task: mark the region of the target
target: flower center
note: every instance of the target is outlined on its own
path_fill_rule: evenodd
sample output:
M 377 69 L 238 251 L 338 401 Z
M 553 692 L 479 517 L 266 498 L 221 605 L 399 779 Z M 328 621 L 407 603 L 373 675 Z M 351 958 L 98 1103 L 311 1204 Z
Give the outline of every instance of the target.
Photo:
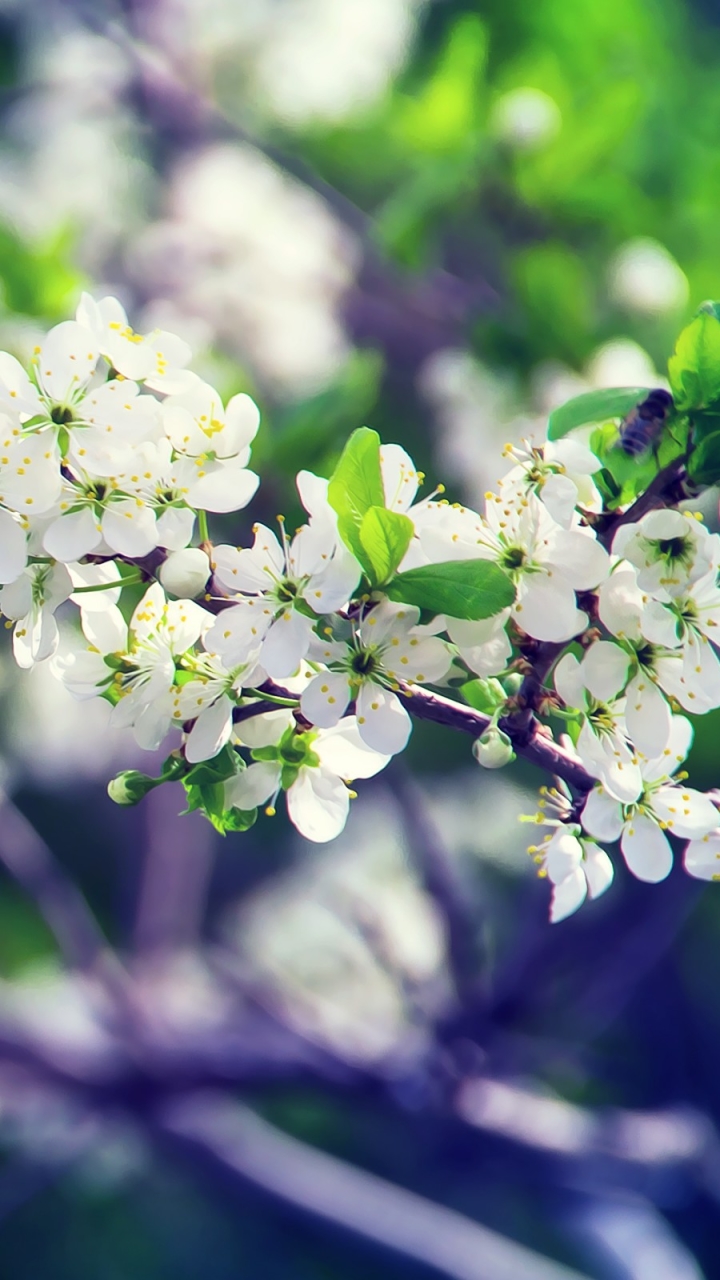
M 93 501 L 102 502 L 104 501 L 111 489 L 110 485 L 100 480 L 97 480 L 88 485 L 85 490 L 87 498 Z
M 509 547 L 503 551 L 500 557 L 500 563 L 502 567 L 509 571 L 517 570 L 523 567 L 527 562 L 527 553 L 522 547 L 517 546 L 513 547 Z
M 669 561 L 681 560 L 686 556 L 690 549 L 690 539 L 683 535 L 679 535 L 671 538 L 657 540 L 657 546 L 659 553 Z
M 288 603 L 293 601 L 297 598 L 298 592 L 298 587 L 297 583 L 289 579 L 285 579 L 277 586 L 277 599 L 282 603 Z
M 62 426 L 68 425 L 74 421 L 73 410 L 66 406 L 57 404 L 51 409 L 50 416 L 51 420 L 55 425 Z
M 379 669 L 379 663 L 377 657 L 373 651 L 368 649 L 360 649 L 353 656 L 350 661 L 350 670 L 356 675 L 365 678 L 369 677 Z

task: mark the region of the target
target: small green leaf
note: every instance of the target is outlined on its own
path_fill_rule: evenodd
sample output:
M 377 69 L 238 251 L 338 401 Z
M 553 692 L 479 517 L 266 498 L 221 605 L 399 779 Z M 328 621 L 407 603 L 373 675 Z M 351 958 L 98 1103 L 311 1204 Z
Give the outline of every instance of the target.
M 692 480 L 699 484 L 706 485 L 715 484 L 720 478 L 720 429 L 711 434 L 704 437 L 690 455 L 688 466 L 688 471 Z
M 548 422 L 548 440 L 558 440 L 577 427 L 624 417 L 649 394 L 649 388 L 604 388 L 577 396 L 551 413 Z
M 359 531 L 359 539 L 372 568 L 371 585 L 380 585 L 391 578 L 406 553 L 414 532 L 413 522 L 408 516 L 379 506 L 373 506 L 364 514 Z
M 198 784 L 191 784 L 184 778 L 183 783 L 186 791 L 187 803 L 186 813 L 199 810 L 212 821 L 214 817 L 221 815 L 224 810 L 224 786 L 222 782 Z
M 674 352 L 668 363 L 669 378 L 676 408 L 681 411 L 690 411 L 707 407 L 720 397 L 720 322 L 714 313 L 702 310 L 679 335 Z
M 461 687 L 461 691 L 468 704 L 476 710 L 491 716 L 495 711 L 505 703 L 507 699 L 505 690 L 498 680 L 494 678 L 484 679 L 476 678 L 466 682 Z
M 515 598 L 515 589 L 508 576 L 490 560 L 475 559 L 440 563 L 409 570 L 396 576 L 384 590 L 391 600 L 414 605 L 433 614 L 443 614 L 457 619 L 476 620 L 491 617 L 512 604 Z
M 228 744 L 212 759 L 200 762 L 189 769 L 184 780 L 188 785 L 204 786 L 223 781 L 235 775 L 244 766 L 240 755 Z
M 234 807 L 228 810 L 224 810 L 220 816 L 215 815 L 210 818 L 215 828 L 223 835 L 232 832 L 246 831 L 254 825 L 257 819 L 257 807 L 247 812 Z
M 384 507 L 384 496 L 380 464 L 380 438 L 376 432 L 365 426 L 354 431 L 347 443 L 328 485 L 328 501 L 337 514 L 339 532 L 344 542 L 368 572 L 372 572 L 372 565 L 360 538 L 360 526 L 367 511 L 373 506 Z

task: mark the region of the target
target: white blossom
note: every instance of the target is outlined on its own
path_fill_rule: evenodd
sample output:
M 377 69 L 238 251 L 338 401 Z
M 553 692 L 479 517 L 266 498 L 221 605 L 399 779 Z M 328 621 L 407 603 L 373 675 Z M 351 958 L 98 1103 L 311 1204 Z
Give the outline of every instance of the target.
M 136 608 L 128 626 L 116 605 L 102 611 L 82 614 L 83 631 L 93 650 L 70 655 L 59 665 L 63 681 L 74 696 L 83 699 L 108 694 L 111 685 L 113 706 L 112 722 L 117 727 L 131 726 L 140 747 L 151 750 L 159 746 L 173 722 L 173 689 L 176 672 L 176 661 L 195 645 L 209 621 L 209 615 L 191 600 L 168 602 L 159 583 L 155 583 L 147 591 Z
M 671 776 L 688 753 L 692 737 L 692 729 L 688 721 L 678 716 L 673 719 L 671 742 L 656 759 L 640 761 L 644 787 L 641 795 L 632 804 L 621 804 L 607 793 L 603 786 L 595 787 L 588 797 L 581 818 L 582 826 L 589 835 L 605 844 L 620 839 L 622 853 L 631 872 L 643 881 L 656 882 L 666 878 L 672 866 L 672 851 L 665 832 L 685 839 L 700 839 L 718 826 L 718 812 L 707 795 L 685 786 L 684 779 L 672 781 Z
M 59 635 L 54 613 L 60 604 L 70 596 L 74 584 L 64 565 L 46 561 L 28 565 L 16 580 L 0 589 L 0 612 L 16 624 L 13 631 L 13 649 L 15 658 L 19 666 L 26 669 L 54 655 L 57 650 Z
M 567 707 L 577 709 L 582 715 L 582 722 L 575 749 L 584 766 L 592 776 L 601 780 L 607 793 L 625 804 L 634 801 L 642 792 L 643 782 L 639 759 L 630 743 L 624 717 L 626 702 L 623 697 L 608 696 L 607 689 L 623 687 L 629 664 L 628 655 L 613 643 L 600 641 L 590 647 L 580 663 L 572 653 L 565 654 L 557 664 L 554 674 L 555 688 Z
M 181 393 L 194 380 L 194 376 L 184 370 L 192 354 L 187 344 L 175 335 L 157 329 L 147 335 L 138 335 L 130 326 L 124 309 L 116 298 L 109 296 L 97 301 L 84 292 L 77 310 L 77 321 L 91 334 L 99 352 L 107 359 L 111 367 L 125 378 L 143 382 L 151 389 L 167 393 Z
M 260 420 L 259 410 L 249 395 L 242 393 L 233 396 L 224 410 L 220 396 L 213 387 L 198 378 L 194 378 L 185 392 L 166 398 L 162 409 L 164 429 L 176 452 L 193 457 L 203 457 L 209 460 L 234 458 L 238 467 L 246 467 L 250 456 L 250 445 L 257 432 Z
M 274 803 L 281 789 L 285 790 L 289 818 L 307 840 L 320 843 L 334 839 L 344 828 L 353 794 L 346 784 L 354 779 L 372 777 L 387 765 L 390 757 L 371 750 L 360 737 L 354 717 L 346 717 L 330 729 L 300 734 L 286 730 L 278 744 L 276 758 L 258 761 L 225 783 L 225 806 L 247 810 L 269 803 L 269 811 L 274 814 Z
M 571 528 L 576 518 L 576 509 L 596 513 L 602 510 L 602 499 L 592 477 L 603 466 L 589 448 L 577 441 L 565 438 L 557 441 L 546 441 L 540 446 L 528 445 L 522 449 L 508 444 L 503 451 L 504 457 L 512 458 L 516 465 L 498 482 L 502 500 L 514 502 L 534 492 L 546 507 L 554 521 L 564 528 Z
M 350 643 L 318 640 L 310 652 L 326 665 L 326 670 L 314 677 L 303 691 L 300 704 L 302 713 L 313 724 L 325 729 L 337 723 L 354 699 L 359 735 L 370 748 L 391 756 L 404 749 L 411 731 L 410 717 L 394 691 L 400 682 L 424 684 L 438 682 L 450 667 L 450 655 L 444 641 L 418 630 L 420 611 L 412 606 L 395 604 L 385 599 L 369 611 L 354 630 Z
M 324 524 L 311 524 L 302 527 L 290 543 L 283 535 L 282 545 L 267 526 L 256 525 L 253 548 L 241 549 L 225 545 L 215 546 L 213 553 L 213 568 L 217 581 L 233 595 L 235 603 L 223 612 L 207 637 L 207 646 L 229 666 L 246 661 L 249 654 L 260 646 L 260 662 L 271 677 L 285 677 L 295 672 L 309 648 L 316 615 L 334 611 L 346 603 L 359 581 L 361 566 Z
M 667 509 L 650 511 L 639 522 L 622 524 L 613 538 L 612 553 L 632 563 L 638 569 L 638 584 L 642 591 L 663 601 L 684 593 L 688 585 L 703 577 L 720 563 L 720 538 L 715 534 L 710 534 L 706 527 L 690 513 Z

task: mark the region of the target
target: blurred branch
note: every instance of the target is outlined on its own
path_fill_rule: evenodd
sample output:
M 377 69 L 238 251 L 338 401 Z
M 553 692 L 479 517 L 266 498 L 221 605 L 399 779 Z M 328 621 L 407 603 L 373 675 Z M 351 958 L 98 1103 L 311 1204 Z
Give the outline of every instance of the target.
M 246 1108 L 217 1094 L 187 1095 L 161 1112 L 158 1118 L 159 1135 L 173 1140 L 173 1145 L 204 1158 L 220 1172 L 263 1193 L 285 1207 L 351 1233 L 370 1244 L 400 1255 L 405 1259 L 432 1268 L 450 1280 L 584 1280 L 579 1273 L 515 1243 L 448 1208 L 348 1164 L 275 1129 Z
M 401 759 L 397 757 L 392 761 L 388 775 L 393 797 L 400 809 L 411 855 L 422 878 L 424 888 L 433 901 L 444 922 L 449 966 L 459 1000 L 463 1003 L 477 993 L 482 964 L 482 946 L 479 940 L 482 926 L 477 903 L 471 895 L 428 810 L 424 794 Z
M 135 925 L 135 939 L 138 950 L 143 953 L 187 947 L 196 941 L 201 926 L 207 885 L 212 859 L 212 827 L 196 813 L 179 816 L 179 806 L 173 789 L 160 788 L 146 796 L 147 843 Z
M 32 899 L 51 930 L 69 966 L 97 976 L 117 995 L 124 989 L 120 968 L 84 898 L 72 880 L 65 876 L 48 846 L 28 820 L 7 797 L 0 800 L 0 861 Z

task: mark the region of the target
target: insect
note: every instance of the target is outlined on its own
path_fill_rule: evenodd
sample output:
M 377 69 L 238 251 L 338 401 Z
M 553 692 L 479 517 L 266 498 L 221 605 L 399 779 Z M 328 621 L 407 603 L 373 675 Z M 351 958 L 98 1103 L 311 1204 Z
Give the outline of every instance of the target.
M 637 458 L 658 444 L 667 417 L 673 406 L 673 399 L 669 392 L 661 389 L 654 390 L 626 416 L 620 426 L 617 444 L 622 451 L 633 458 Z

